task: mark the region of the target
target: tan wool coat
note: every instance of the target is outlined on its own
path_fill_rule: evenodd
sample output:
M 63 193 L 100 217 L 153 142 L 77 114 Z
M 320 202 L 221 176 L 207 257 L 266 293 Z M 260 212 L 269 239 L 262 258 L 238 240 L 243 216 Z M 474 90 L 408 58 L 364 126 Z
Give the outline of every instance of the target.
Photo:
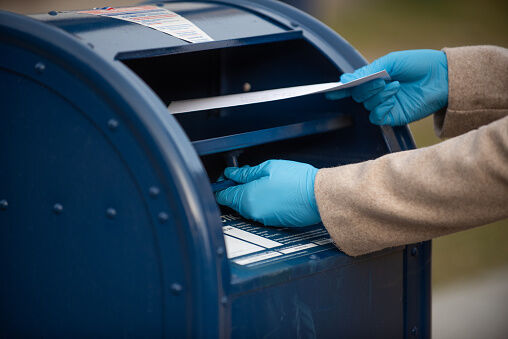
M 449 77 L 449 91 L 448 108 L 434 115 L 435 130 L 438 136 L 451 139 L 430 147 L 390 154 L 366 162 L 319 170 L 315 182 L 315 194 L 322 221 L 337 246 L 347 254 L 357 256 L 389 247 L 418 242 L 481 225 L 508 217 L 508 49 L 491 46 L 444 48 L 447 57 Z

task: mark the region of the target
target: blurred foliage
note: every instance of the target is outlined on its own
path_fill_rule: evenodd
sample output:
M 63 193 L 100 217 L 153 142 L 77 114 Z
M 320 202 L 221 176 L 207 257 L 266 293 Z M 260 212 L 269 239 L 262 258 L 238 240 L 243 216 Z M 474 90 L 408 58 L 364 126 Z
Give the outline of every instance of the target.
M 395 50 L 426 48 L 440 49 L 444 47 L 483 44 L 508 45 L 508 0 L 487 0 L 481 1 L 461 0 L 358 0 L 356 1 L 332 1 L 326 2 L 331 8 L 325 11 L 324 18 L 327 23 L 355 46 L 363 54 L 370 60 Z
M 394 50 L 418 49 L 425 48 L 440 49 L 444 47 L 485 44 L 490 44 L 508 47 L 508 1 L 483 0 L 485 1 L 459 0 L 382 0 L 376 1 L 358 0 L 356 1 L 334 1 L 322 2 L 320 10 L 322 19 L 360 51 L 370 61 Z M 496 267 L 508 265 L 508 219 L 491 225 L 439 238 L 433 241 L 433 287 L 440 287 Z M 409 126 L 419 148 L 440 142 L 433 132 L 432 116 Z
M 437 284 L 437 287 L 463 279 L 494 268 L 508 265 L 508 229 L 508 221 L 504 220 L 489 225 L 437 239 L 433 243 L 433 282 Z

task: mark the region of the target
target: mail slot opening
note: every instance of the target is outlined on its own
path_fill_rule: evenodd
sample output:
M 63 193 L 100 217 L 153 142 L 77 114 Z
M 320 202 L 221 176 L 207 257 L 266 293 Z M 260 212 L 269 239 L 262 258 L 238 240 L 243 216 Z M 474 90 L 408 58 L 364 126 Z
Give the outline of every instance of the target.
M 142 78 L 154 91 L 167 106 L 173 101 L 271 89 L 285 87 L 337 81 L 341 73 L 324 55 L 303 39 L 296 39 L 268 43 L 181 53 L 137 59 L 122 60 L 125 64 Z M 318 119 L 346 113 L 341 107 L 341 103 L 328 101 L 322 93 L 305 97 L 259 104 L 187 113 L 174 115 L 192 141 L 200 140 L 264 129 Z
M 358 155 L 353 156 L 347 149 L 346 143 L 342 143 L 343 147 L 339 144 L 343 138 L 343 134 L 347 134 L 347 132 L 339 131 L 286 140 L 240 149 L 233 151 L 207 155 L 202 156 L 201 159 L 209 176 L 211 182 L 216 181 L 226 166 L 231 165 L 229 161 L 232 154 L 236 157 L 239 166 L 250 165 L 256 165 L 264 161 L 271 159 L 281 159 L 290 160 L 308 163 L 318 168 L 329 167 L 360 161 Z

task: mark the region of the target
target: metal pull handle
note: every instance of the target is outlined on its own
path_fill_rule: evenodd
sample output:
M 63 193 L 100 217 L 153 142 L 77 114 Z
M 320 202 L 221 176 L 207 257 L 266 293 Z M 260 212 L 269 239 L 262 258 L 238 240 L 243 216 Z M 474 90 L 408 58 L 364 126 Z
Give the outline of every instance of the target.
M 234 181 L 229 179 L 213 183 L 211 184 L 212 190 L 214 193 L 225 189 L 229 187 L 235 186 L 239 184 Z

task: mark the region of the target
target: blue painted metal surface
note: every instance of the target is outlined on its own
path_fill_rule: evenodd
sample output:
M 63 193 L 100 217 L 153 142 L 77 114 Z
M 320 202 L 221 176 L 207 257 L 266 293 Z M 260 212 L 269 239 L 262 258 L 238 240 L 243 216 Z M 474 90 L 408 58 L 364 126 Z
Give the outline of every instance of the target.
M 346 116 L 335 116 L 335 117 L 316 120 L 306 121 L 294 124 L 231 135 L 214 138 L 195 141 L 192 143 L 196 151 L 200 155 L 204 155 L 218 153 L 251 147 L 268 143 L 300 137 L 316 134 L 320 134 L 337 130 L 351 125 L 351 119 Z
M 391 249 L 360 258 L 350 258 L 332 247 L 313 244 L 313 252 L 304 250 L 243 266 L 235 259 L 254 260 L 247 255 L 227 259 L 222 231 L 227 211 L 218 208 L 210 185 L 231 160 L 225 151 L 242 147 L 242 152 L 233 156 L 243 166 L 276 157 L 308 162 L 320 168 L 376 158 L 388 152 L 415 148 L 407 127 L 382 129 L 368 123 L 366 111 L 350 100 L 330 103 L 320 96 L 206 112 L 190 113 L 176 119 L 165 109 L 170 100 L 238 92 L 247 81 L 255 90 L 336 80 L 341 74 L 365 64 L 365 60 L 339 35 L 306 14 L 284 4 L 268 1 L 165 2 L 161 5 L 188 18 L 214 38 L 212 42 L 191 44 L 154 30 L 128 22 L 70 12 L 28 17 L 0 12 L 0 100 L 1 104 L 0 201 L 0 268 L 3 276 L 0 291 L 0 335 L 84 336 L 251 337 L 319 337 L 349 335 L 408 337 L 415 326 L 420 337 L 430 335 L 430 243 Z M 324 231 L 321 224 L 305 230 L 270 229 L 271 234 L 284 239 Z M 243 228 L 262 234 L 265 229 L 242 219 Z M 199 151 L 205 141 L 207 152 Z M 329 121 L 320 125 L 309 121 Z

